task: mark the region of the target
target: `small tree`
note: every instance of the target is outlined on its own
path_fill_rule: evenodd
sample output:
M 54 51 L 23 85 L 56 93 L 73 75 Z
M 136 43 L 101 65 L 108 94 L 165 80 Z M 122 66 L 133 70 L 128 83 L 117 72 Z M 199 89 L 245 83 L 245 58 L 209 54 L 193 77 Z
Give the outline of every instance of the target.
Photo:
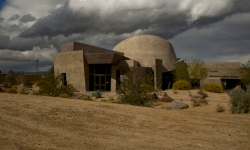
M 242 83 L 245 85 L 249 85 L 250 83 L 250 59 L 244 63 L 241 64 L 240 71 L 242 75 L 241 78 Z
M 15 73 L 15 79 L 17 84 L 23 84 L 27 81 L 26 80 L 23 72 L 19 72 Z
M 207 70 L 205 66 L 205 64 L 201 59 L 193 57 L 193 58 L 188 59 L 186 60 L 188 67 L 188 72 L 190 79 L 191 77 L 191 82 L 198 86 L 199 88 L 199 84 L 200 80 L 201 80 L 207 77 Z
M 146 106 L 150 106 L 153 99 L 153 95 L 150 93 L 154 91 L 153 84 L 153 80 L 154 78 L 152 73 L 143 76 L 141 70 L 133 68 L 126 73 L 125 78 L 123 78 L 118 88 L 118 94 L 120 94 L 120 96 L 119 97 L 122 103 L 128 103 L 132 105 Z
M 180 62 L 175 65 L 175 70 L 173 72 L 175 82 L 176 81 L 183 80 L 190 81 L 190 80 L 187 68 L 188 68 L 187 64 L 183 61 L 181 62 Z

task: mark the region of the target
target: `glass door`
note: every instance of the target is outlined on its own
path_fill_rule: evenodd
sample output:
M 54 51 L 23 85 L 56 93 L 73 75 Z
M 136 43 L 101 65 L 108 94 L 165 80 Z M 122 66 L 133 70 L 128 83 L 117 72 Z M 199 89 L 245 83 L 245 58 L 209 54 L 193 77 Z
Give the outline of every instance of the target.
M 94 90 L 97 91 L 97 90 L 102 91 L 106 91 L 106 76 L 104 75 L 95 75 L 95 79 L 94 84 L 95 82 Z

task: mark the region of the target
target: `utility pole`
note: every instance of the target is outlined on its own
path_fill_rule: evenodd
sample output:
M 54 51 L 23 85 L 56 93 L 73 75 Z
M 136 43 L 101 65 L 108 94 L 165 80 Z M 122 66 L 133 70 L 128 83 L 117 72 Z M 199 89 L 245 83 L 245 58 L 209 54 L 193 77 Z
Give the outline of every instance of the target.
M 38 59 L 34 61 L 38 62 L 37 63 L 37 65 L 36 72 L 38 76 L 38 63 L 39 59 Z

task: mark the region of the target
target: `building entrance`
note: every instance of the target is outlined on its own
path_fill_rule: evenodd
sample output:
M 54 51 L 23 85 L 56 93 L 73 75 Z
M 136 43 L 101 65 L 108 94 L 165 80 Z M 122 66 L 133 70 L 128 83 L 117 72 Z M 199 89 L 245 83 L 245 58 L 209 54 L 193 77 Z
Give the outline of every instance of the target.
M 94 82 L 95 86 L 94 84 L 94 90 L 97 91 L 97 90 L 102 91 L 106 91 L 106 76 L 104 75 L 95 75 L 95 84 Z
M 90 79 L 89 90 L 92 91 L 98 91 L 96 90 L 103 91 L 110 91 L 111 87 L 111 65 L 97 64 L 95 65 L 90 65 Z

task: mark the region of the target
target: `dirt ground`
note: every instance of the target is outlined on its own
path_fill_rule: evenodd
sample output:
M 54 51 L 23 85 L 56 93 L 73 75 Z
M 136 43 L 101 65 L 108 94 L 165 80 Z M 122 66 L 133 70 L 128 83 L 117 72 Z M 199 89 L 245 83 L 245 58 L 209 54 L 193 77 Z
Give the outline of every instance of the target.
M 169 95 L 178 101 L 182 99 L 182 102 L 189 104 L 190 108 L 183 110 L 173 110 L 158 108 L 151 108 L 103 102 L 79 100 L 80 99 L 69 99 L 41 96 L 12 94 L 0 93 L 0 150 L 19 149 L 25 150 L 28 149 L 120 149 L 182 149 L 227 149 L 244 150 L 250 149 L 250 114 L 230 114 L 228 102 L 229 98 L 226 93 L 218 94 L 208 93 L 209 105 L 201 107 L 192 107 L 188 95 L 188 91 L 180 91 L 176 94 L 171 91 L 166 91 Z M 215 112 L 217 104 L 225 105 L 226 111 L 222 113 Z M 198 91 L 190 91 L 195 94 Z

